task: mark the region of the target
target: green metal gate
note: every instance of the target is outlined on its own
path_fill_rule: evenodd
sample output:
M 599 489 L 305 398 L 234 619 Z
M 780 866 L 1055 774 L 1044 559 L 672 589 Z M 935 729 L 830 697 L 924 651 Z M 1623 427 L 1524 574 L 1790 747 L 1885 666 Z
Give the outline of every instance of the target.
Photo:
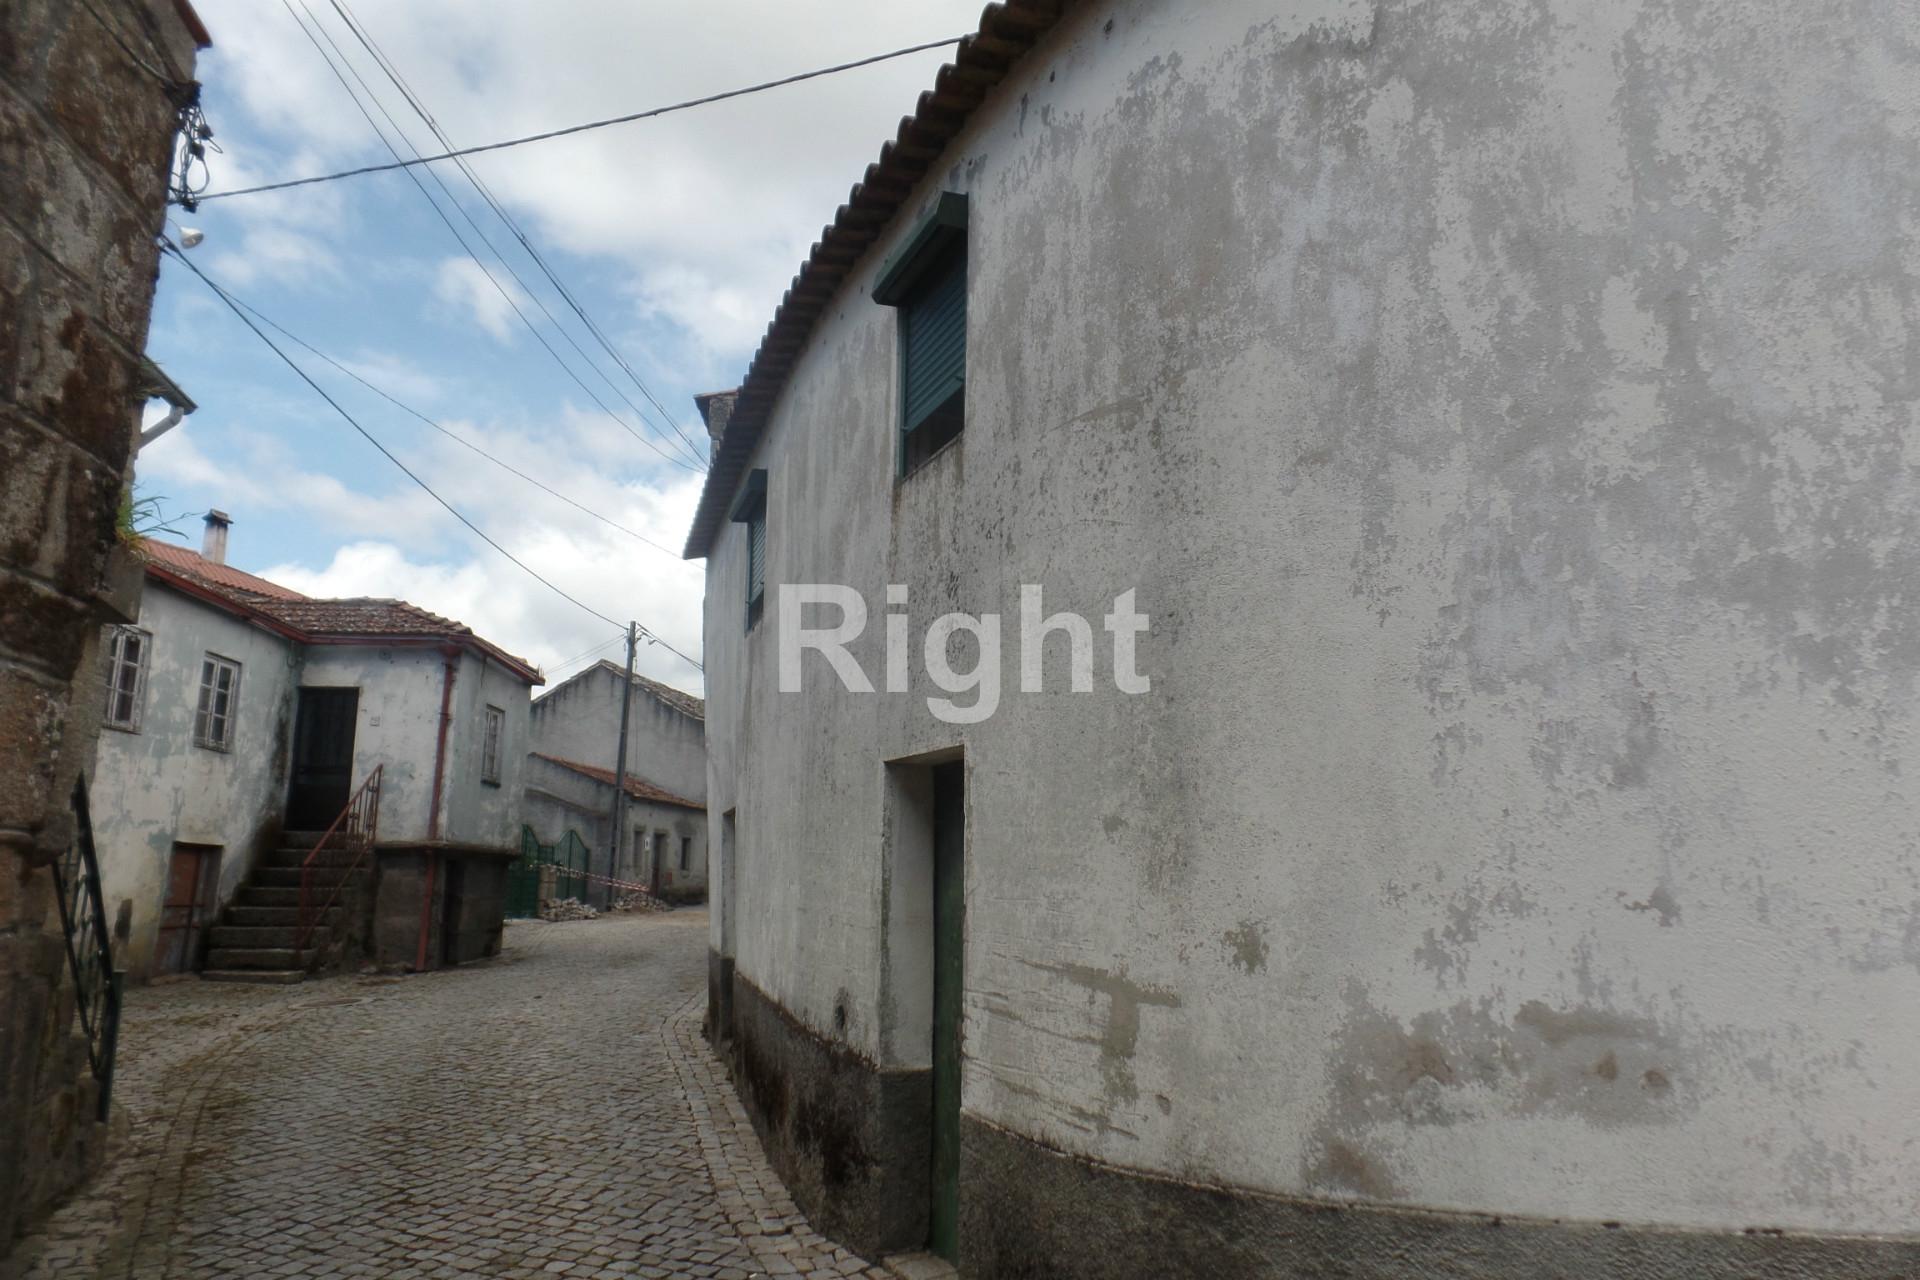
M 589 849 L 585 841 L 571 828 L 554 844 L 543 844 L 531 827 L 523 826 L 520 857 L 509 865 L 506 899 L 506 915 L 511 918 L 529 918 L 537 915 L 543 900 L 566 898 L 585 900 L 589 882 L 587 878 Z

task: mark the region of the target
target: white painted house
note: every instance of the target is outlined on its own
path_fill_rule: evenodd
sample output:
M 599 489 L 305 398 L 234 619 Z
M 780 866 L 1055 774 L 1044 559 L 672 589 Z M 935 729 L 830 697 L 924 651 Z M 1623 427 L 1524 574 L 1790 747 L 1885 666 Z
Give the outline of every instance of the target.
M 775 1162 L 805 1210 L 863 1251 L 936 1247 L 972 1276 L 1920 1275 L 1920 444 L 1920 5 L 1699 3 L 1014 0 L 987 13 L 821 234 L 730 402 L 686 551 L 705 560 L 714 1021 Z M 836 603 L 782 611 L 789 585 L 849 587 L 866 625 Z M 1023 587 L 1082 619 L 1022 639 Z M 783 681 L 780 634 L 797 624 L 856 636 L 802 650 Z
M 318 600 L 226 565 L 226 517 L 212 512 L 203 554 L 161 542 L 146 542 L 146 583 L 137 624 L 112 629 L 106 641 L 105 724 L 89 786 L 107 910 L 120 916 L 131 975 L 198 969 L 209 932 L 251 871 L 295 833 L 325 831 L 376 768 L 382 770 L 377 820 L 385 880 L 402 881 L 404 860 L 484 861 L 488 868 L 439 878 L 438 897 L 462 891 L 478 902 L 493 877 L 491 862 L 517 853 L 530 690 L 540 673 L 459 624 L 396 600 Z M 458 931 L 436 913 L 432 927 Z
M 552 687 L 532 703 L 525 782 L 525 820 L 542 843 L 556 843 L 570 828 L 578 833 L 593 853 L 595 873 L 648 888 L 674 901 L 703 899 L 708 885 L 707 786 L 704 705 L 700 698 L 637 674 L 629 679 L 624 668 L 604 659 Z M 618 850 L 614 846 L 612 821 L 622 719 L 623 688 L 626 693 L 625 821 Z

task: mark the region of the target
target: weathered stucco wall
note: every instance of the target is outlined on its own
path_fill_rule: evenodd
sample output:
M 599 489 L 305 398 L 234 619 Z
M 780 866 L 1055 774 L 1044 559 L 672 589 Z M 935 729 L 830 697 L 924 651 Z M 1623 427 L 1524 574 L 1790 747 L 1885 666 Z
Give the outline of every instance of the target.
M 73 1185 L 103 1148 L 103 1129 L 93 1123 L 93 1083 L 77 1040 L 49 863 L 69 843 L 68 790 L 92 757 L 97 720 L 73 680 L 97 623 L 126 609 L 101 607 L 120 496 L 138 421 L 137 360 L 145 345 L 175 120 L 167 89 L 133 64 L 116 41 L 138 43 L 191 79 L 196 43 L 171 4 L 121 5 L 110 17 L 114 32 L 80 6 L 49 0 L 11 0 L 0 24 L 0 1099 L 0 1253 L 20 1227 Z M 137 29 L 150 24 L 152 45 Z
M 443 838 L 463 843 L 518 848 L 527 753 L 530 688 L 523 680 L 496 664 L 469 653 L 463 656 L 455 690 L 453 722 L 449 732 L 447 792 L 442 824 Z M 505 712 L 497 782 L 483 781 L 484 709 L 491 705 Z
M 107 729 L 101 733 L 94 765 L 93 816 L 107 910 L 115 918 L 126 903 L 132 926 L 122 962 L 135 981 L 150 977 L 174 845 L 185 842 L 221 848 L 218 900 L 224 904 L 280 827 L 286 794 L 300 656 L 291 641 L 152 582 L 143 595 L 138 625 L 152 636 L 140 727 L 136 732 Z M 196 746 L 193 740 L 202 662 L 209 651 L 241 664 L 231 751 Z M 86 694 L 104 702 L 104 690 L 98 685 Z
M 967 428 L 958 446 L 896 486 L 894 313 L 864 296 L 911 217 L 870 254 L 807 349 L 752 465 L 768 468 L 769 581 L 855 585 L 873 617 L 854 654 L 879 679 L 885 583 L 909 585 L 913 642 L 949 608 L 1006 617 L 1000 711 L 976 727 L 940 725 L 915 694 L 851 696 L 812 658 L 803 694 L 775 692 L 774 615 L 742 634 L 743 526 L 725 526 L 708 562 L 709 809 L 738 811 L 738 900 L 714 917 L 745 977 L 816 1034 L 883 1065 L 915 1057 L 888 987 L 884 760 L 963 745 L 969 772 L 964 1107 L 969 1117 L 1114 1165 L 1264 1191 L 1504 1213 L 1708 1226 L 1909 1233 L 1920 1166 L 1920 850 L 1914 576 L 1920 569 L 1919 341 L 1920 9 L 1882 0 L 1831 13 L 1791 3 L 1141 3 L 1089 5 L 999 91 L 924 187 L 971 195 Z M 1071 695 L 1057 647 L 1044 696 L 1017 693 L 1019 585 L 1095 620 L 1096 692 Z M 1127 589 L 1153 621 L 1139 648 L 1151 694 L 1117 695 L 1099 617 Z
M 384 765 L 378 829 L 382 841 L 421 841 L 429 838 L 436 747 L 443 692 L 445 656 L 434 648 L 366 645 L 317 645 L 306 648 L 301 684 L 360 688 L 354 752 L 355 785 L 379 765 Z M 496 665 L 464 652 L 457 657 L 442 792 L 439 839 L 503 847 L 518 844 L 521 773 L 526 750 L 528 685 Z M 499 706 L 506 714 L 499 786 L 480 780 L 485 705 Z
M 540 696 L 532 709 L 531 750 L 611 770 L 616 767 L 621 716 L 620 691 L 624 672 L 602 663 Z M 676 795 L 695 800 L 704 799 L 707 782 L 705 722 L 673 708 L 637 684 L 632 687 L 627 766 L 630 773 Z
M 528 756 L 525 768 L 525 819 L 543 843 L 557 842 L 569 828 L 578 833 L 595 855 L 594 868 L 600 868 L 611 845 L 609 834 L 613 786 L 535 756 Z M 615 874 L 622 879 L 645 882 L 649 865 L 647 850 L 640 839 L 661 831 L 669 835 L 669 850 L 661 887 L 677 895 L 698 895 L 707 884 L 707 824 L 705 812 L 630 798 L 626 806 L 628 835 L 624 862 Z M 681 872 L 677 861 L 681 839 L 692 840 L 689 871 Z

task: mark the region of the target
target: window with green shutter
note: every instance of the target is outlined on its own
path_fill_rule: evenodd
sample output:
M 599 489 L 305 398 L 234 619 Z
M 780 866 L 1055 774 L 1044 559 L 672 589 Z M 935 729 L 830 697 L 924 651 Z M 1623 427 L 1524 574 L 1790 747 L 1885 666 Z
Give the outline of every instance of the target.
M 731 521 L 746 525 L 746 598 L 745 629 L 751 631 L 761 617 L 764 602 L 767 547 L 766 514 L 767 472 L 763 469 L 754 469 L 749 472 L 732 509 Z
M 899 469 L 902 476 L 911 472 L 960 435 L 964 426 L 967 311 L 966 196 L 943 192 L 935 206 L 882 269 L 872 295 L 877 302 L 897 308 L 901 372 Z

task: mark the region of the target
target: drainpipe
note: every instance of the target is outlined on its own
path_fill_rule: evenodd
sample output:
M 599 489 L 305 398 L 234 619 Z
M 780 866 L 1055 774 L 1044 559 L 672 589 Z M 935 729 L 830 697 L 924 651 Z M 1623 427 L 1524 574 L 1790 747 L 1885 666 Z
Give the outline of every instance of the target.
M 459 648 L 449 645 L 444 650 L 443 686 L 430 807 L 428 839 L 435 842 L 440 838 L 440 819 L 448 737 L 452 719 L 452 697 L 456 677 Z M 427 964 L 437 853 L 429 847 L 423 854 L 425 865 L 420 922 L 415 971 L 425 971 Z

